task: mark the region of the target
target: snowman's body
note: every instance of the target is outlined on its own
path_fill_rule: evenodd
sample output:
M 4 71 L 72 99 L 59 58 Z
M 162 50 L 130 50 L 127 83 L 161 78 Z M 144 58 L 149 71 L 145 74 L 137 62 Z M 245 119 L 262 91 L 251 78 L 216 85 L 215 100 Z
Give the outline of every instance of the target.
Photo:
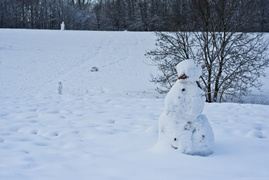
M 199 89 L 196 83 L 201 73 L 201 69 L 194 64 L 192 60 L 187 60 L 180 63 L 177 67 L 178 74 L 179 76 L 186 75 L 186 78 L 177 80 L 177 81 L 170 90 L 167 95 L 165 99 L 165 109 L 159 120 L 159 142 L 164 144 L 169 145 L 176 149 L 178 149 L 182 152 L 187 154 L 198 155 L 207 155 L 212 153 L 212 148 L 214 141 L 214 137 L 212 129 L 205 115 L 201 114 L 203 110 L 205 102 L 205 98 L 203 95 L 203 91 Z

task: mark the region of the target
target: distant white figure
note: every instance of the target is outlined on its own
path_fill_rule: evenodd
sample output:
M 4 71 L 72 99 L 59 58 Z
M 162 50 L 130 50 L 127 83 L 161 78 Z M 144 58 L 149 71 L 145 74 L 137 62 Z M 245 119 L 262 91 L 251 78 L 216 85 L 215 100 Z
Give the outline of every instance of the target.
M 63 21 L 61 24 L 61 30 L 64 31 L 65 29 L 65 25 Z
M 206 156 L 212 153 L 212 149 L 214 142 L 214 135 L 211 127 L 206 116 L 201 114 L 203 110 L 205 102 L 205 98 L 202 90 L 198 88 L 196 82 L 199 78 L 202 72 L 201 68 L 194 64 L 194 60 L 185 60 L 177 65 L 177 70 L 179 78 L 170 90 L 167 95 L 165 99 L 165 109 L 159 120 L 159 143 L 165 146 L 169 146 L 180 151 L 185 154 Z
M 62 91 L 63 87 L 61 82 L 58 82 L 57 90 L 57 94 L 61 95 L 62 93 Z

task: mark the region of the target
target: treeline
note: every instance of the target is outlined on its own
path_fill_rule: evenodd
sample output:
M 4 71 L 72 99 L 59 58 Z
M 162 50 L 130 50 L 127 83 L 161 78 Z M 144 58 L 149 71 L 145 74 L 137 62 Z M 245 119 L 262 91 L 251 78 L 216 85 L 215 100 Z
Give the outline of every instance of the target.
M 119 31 L 123 30 L 136 31 L 159 31 L 182 30 L 197 31 L 201 30 L 197 19 L 193 18 L 197 8 L 207 9 L 207 12 L 211 13 L 210 8 L 219 3 L 233 3 L 234 1 L 251 2 L 251 6 L 247 7 L 250 13 L 245 15 L 251 20 L 241 25 L 238 31 L 250 31 L 269 32 L 269 0 L 200 0 L 201 7 L 194 5 L 196 0 L 0 0 L 0 28 L 20 28 L 43 29 L 59 29 L 61 22 L 65 21 L 66 29 L 83 30 L 108 30 Z M 238 12 L 244 10 L 242 5 L 242 9 L 237 9 Z M 213 12 L 210 16 L 215 16 Z

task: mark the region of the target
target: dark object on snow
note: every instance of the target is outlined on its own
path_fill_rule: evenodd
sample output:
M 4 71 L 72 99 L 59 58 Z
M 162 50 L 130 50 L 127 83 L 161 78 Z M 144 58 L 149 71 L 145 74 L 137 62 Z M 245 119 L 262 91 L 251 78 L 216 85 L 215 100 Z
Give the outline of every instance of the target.
M 92 67 L 91 70 L 91 72 L 97 72 L 98 70 L 98 68 L 96 67 Z

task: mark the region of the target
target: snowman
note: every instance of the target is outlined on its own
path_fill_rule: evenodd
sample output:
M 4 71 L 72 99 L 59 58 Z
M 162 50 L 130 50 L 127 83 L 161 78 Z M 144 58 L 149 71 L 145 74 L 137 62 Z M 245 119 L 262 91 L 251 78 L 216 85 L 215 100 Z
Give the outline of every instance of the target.
M 181 152 L 186 154 L 206 156 L 212 153 L 212 148 L 214 141 L 214 135 L 211 127 L 206 116 L 201 114 L 203 110 L 205 102 L 205 97 L 202 90 L 198 87 L 196 82 L 199 78 L 202 73 L 201 68 L 195 64 L 193 60 L 186 60 L 179 63 L 176 68 L 178 73 L 179 78 L 170 90 L 165 98 L 165 109 L 160 117 L 159 122 L 159 143 L 165 146 L 169 146 L 180 151 Z
M 58 82 L 58 84 L 57 88 L 56 93 L 60 95 L 62 94 L 62 88 L 63 90 L 62 82 Z
M 65 29 L 65 25 L 63 21 L 61 24 L 61 30 L 64 31 Z

